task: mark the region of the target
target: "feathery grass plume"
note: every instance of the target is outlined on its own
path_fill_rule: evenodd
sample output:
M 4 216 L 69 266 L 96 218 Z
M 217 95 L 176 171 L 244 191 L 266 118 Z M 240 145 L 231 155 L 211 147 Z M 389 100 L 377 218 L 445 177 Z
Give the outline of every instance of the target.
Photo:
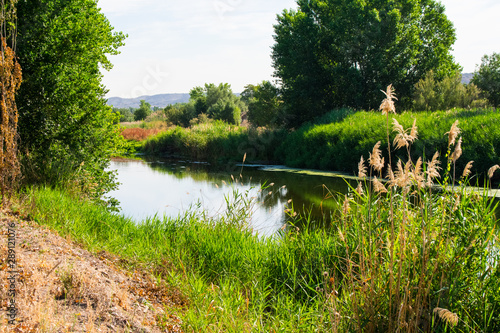
M 469 161 L 464 170 L 462 176 L 462 178 L 465 178 L 469 176 L 471 172 L 472 165 L 474 161 Z
M 375 192 L 380 193 L 386 193 L 388 192 L 386 188 L 377 178 L 378 177 L 374 177 L 373 182 Z
M 444 134 L 448 134 L 448 147 L 449 147 L 454 144 L 457 137 L 460 133 L 461 132 L 459 127 L 458 126 L 459 121 L 457 119 L 452 125 L 452 126 L 449 132 L 448 132 Z
M 454 151 L 451 156 L 451 160 L 452 160 L 454 164 L 462 154 L 462 147 L 461 149 L 462 138 L 460 137 L 458 141 Z
M 440 174 L 439 171 L 442 167 L 439 167 L 440 162 L 438 158 L 439 158 L 439 152 L 436 152 L 430 162 L 428 162 L 427 169 L 426 174 L 427 172 L 427 186 L 430 186 L 429 187 L 433 185 L 433 179 L 436 178 L 440 178 Z
M 393 187 L 397 185 L 396 184 L 394 173 L 391 165 L 388 165 L 388 168 L 386 177 L 389 181 L 388 180 L 389 187 Z
M 395 138 L 393 144 L 397 148 L 395 149 L 399 149 L 403 147 L 408 147 L 409 143 L 408 142 L 408 136 L 402 125 L 400 125 L 398 121 L 394 118 L 393 117 L 393 122 L 394 130 L 398 133 Z
M 410 133 L 409 137 L 411 142 L 413 143 L 418 137 L 418 129 L 416 125 L 416 118 L 414 118 L 414 120 Z
M 347 195 L 345 195 L 345 197 L 343 205 L 343 215 L 345 218 L 348 214 L 350 210 L 350 208 L 349 199 Z
M 424 186 L 424 182 L 425 180 L 422 168 L 423 163 L 421 158 L 420 156 L 416 163 L 413 171 L 411 174 L 413 179 L 418 187 L 420 188 Z
M 369 165 L 375 170 L 379 172 L 381 171 L 384 166 L 384 158 L 382 158 L 381 153 L 382 155 L 380 148 L 381 143 L 379 140 L 374 147 L 372 153 L 370 153 L 369 160 Z
M 457 314 L 454 313 L 446 309 L 437 307 L 432 311 L 436 314 L 443 320 L 447 323 L 455 327 L 458 323 L 459 318 L 458 318 Z
M 358 187 L 357 185 L 356 191 L 358 194 L 358 195 L 362 196 L 364 192 L 363 190 L 363 186 L 362 186 L 361 182 L 358 182 Z
M 367 169 L 364 163 L 365 162 L 363 156 L 361 156 L 360 162 L 358 164 L 358 177 L 361 178 L 366 178 L 367 176 Z
M 495 165 L 489 169 L 488 172 L 488 177 L 491 179 L 496 171 L 500 169 L 500 166 L 499 165 Z
M 386 97 L 382 102 L 379 109 L 381 110 L 383 115 L 389 114 L 390 112 L 395 113 L 396 113 L 395 109 L 394 100 L 398 100 L 395 96 L 395 91 L 391 83 L 387 88 L 387 91 L 382 91 L 385 95 Z

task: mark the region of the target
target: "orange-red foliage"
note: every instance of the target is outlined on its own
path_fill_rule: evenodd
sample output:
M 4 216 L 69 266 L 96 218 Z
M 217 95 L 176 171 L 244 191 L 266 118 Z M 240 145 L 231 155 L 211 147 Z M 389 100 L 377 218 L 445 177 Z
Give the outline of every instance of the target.
M 160 132 L 160 129 L 153 129 L 133 128 L 126 128 L 122 130 L 121 134 L 126 140 L 130 140 L 141 141 L 146 139 Z
M 2 38 L 1 43 L 0 76 L 0 187 L 3 201 L 8 191 L 12 189 L 15 184 L 20 173 L 19 163 L 17 157 L 17 132 L 18 114 L 15 99 L 15 93 L 19 88 L 22 81 L 22 74 L 20 65 L 15 59 L 15 53 L 6 43 L 5 38 Z

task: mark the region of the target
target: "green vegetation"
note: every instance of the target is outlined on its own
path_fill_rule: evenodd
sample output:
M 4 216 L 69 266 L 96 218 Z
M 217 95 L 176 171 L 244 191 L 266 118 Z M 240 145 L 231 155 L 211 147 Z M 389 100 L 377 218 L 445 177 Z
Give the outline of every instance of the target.
M 381 141 L 383 147 L 387 146 L 386 123 L 386 118 L 378 113 L 370 112 L 356 112 L 339 122 L 319 125 L 307 125 L 290 134 L 278 149 L 276 155 L 283 156 L 285 164 L 289 166 L 343 171 L 352 174 L 357 167 L 359 156 L 365 155 L 365 160 L 375 141 Z M 416 143 L 411 152 L 414 162 L 423 151 L 428 157 L 436 151 L 440 152 L 440 156 L 445 157 L 446 147 L 442 140 L 443 135 L 455 120 L 459 120 L 462 129 L 464 146 L 463 151 L 464 161 L 457 161 L 457 168 L 462 171 L 469 160 L 474 160 L 474 170 L 479 174 L 485 174 L 489 167 L 500 163 L 499 150 L 500 132 L 496 125 L 500 118 L 500 113 L 489 110 L 464 110 L 457 109 L 449 111 L 408 113 L 391 116 L 406 128 L 412 125 L 415 118 L 419 126 L 419 136 L 421 140 Z M 391 143 L 397 134 L 391 134 Z M 389 156 L 384 152 L 387 161 Z
M 312 124 L 306 124 L 295 131 L 289 132 L 282 129 L 248 128 L 226 124 L 220 121 L 194 125 L 189 128 L 175 127 L 164 130 L 140 143 L 139 151 L 149 154 L 167 154 L 214 162 L 241 162 L 246 153 L 246 161 L 253 162 L 278 163 L 292 167 L 339 171 L 352 174 L 356 171 L 360 155 L 367 158 L 374 141 L 381 141 L 382 145 L 387 147 L 386 118 L 378 113 L 344 109 L 329 113 Z M 500 163 L 500 132 L 495 124 L 500 120 L 500 112 L 488 109 L 455 109 L 448 111 L 426 112 L 407 112 L 391 116 L 405 127 L 411 126 L 415 118 L 420 127 L 420 141 L 416 142 L 410 153 L 414 161 L 424 152 L 428 156 L 437 150 L 444 159 L 446 147 L 442 140 L 443 135 L 455 120 L 459 120 L 462 129 L 464 146 L 463 151 L 464 160 L 457 162 L 456 166 L 459 171 L 463 170 L 469 160 L 474 160 L 474 172 L 483 178 L 490 166 Z M 396 133 L 392 132 L 389 139 L 391 143 L 395 139 Z M 384 151 L 384 157 L 388 160 L 388 154 Z
M 349 107 L 368 110 L 377 107 L 381 89 L 391 83 L 397 88 L 400 101 L 405 107 L 411 106 L 414 86 L 431 69 L 442 79 L 459 69 L 450 52 L 455 39 L 455 32 L 453 26 L 444 13 L 445 8 L 437 1 L 387 1 L 347 1 L 297 0 L 298 10 L 283 11 L 278 17 L 278 22 L 275 26 L 275 42 L 272 55 L 276 75 L 282 85 L 281 92 L 288 119 L 288 127 L 296 127 L 336 108 Z
M 98 199 L 105 192 L 114 186 L 113 175 L 103 170 L 109 163 L 110 156 L 116 152 L 120 137 L 111 108 L 107 106 L 104 97 L 106 91 L 101 82 L 101 69 L 108 70 L 113 66 L 106 56 L 116 54 L 125 37 L 122 33 L 116 33 L 94 0 L 27 0 L 17 2 L 17 53 L 23 76 L 23 83 L 15 98 L 19 111 L 19 131 L 23 181 L 28 184 L 41 183 L 56 183 L 60 178 L 69 179 L 73 176 L 95 186 L 86 186 L 89 196 Z
M 472 82 L 485 92 L 486 96 L 492 105 L 496 107 L 500 106 L 500 54 L 494 53 L 490 56 L 486 55 L 482 58 L 481 63 L 478 70 L 474 75 Z
M 143 120 L 147 118 L 152 113 L 151 106 L 149 103 L 145 102 L 145 100 L 140 100 L 140 105 L 138 109 L 134 111 L 134 120 L 137 121 Z
M 286 132 L 283 130 L 277 130 L 246 128 L 228 124 L 219 120 L 195 125 L 190 128 L 174 127 L 166 130 L 144 141 L 142 151 L 149 154 L 173 154 L 187 156 L 190 158 L 198 160 L 207 160 L 213 162 L 241 162 L 246 154 L 246 161 L 273 161 L 274 148 L 281 142 Z
M 274 66 L 282 88 L 277 89 L 270 82 L 248 87 L 243 99 L 248 103 L 249 118 L 253 125 L 264 125 L 270 128 L 239 127 L 248 106 L 232 92 L 229 83 L 192 88 L 190 103 L 152 112 L 145 100 L 132 116 L 143 121 L 123 131 L 133 140 L 145 139 L 140 145 L 144 152 L 155 154 L 186 154 L 195 160 L 285 162 L 287 165 L 352 172 L 357 168 L 362 181 L 345 196 L 334 195 L 336 208 L 329 228 L 312 228 L 318 222 L 295 214 L 293 203 L 287 208 L 291 222 L 276 236 L 264 238 L 254 234 L 248 224 L 254 202 L 248 193 L 235 193 L 227 199 L 228 210 L 218 216 L 210 217 L 195 207 L 177 219 L 155 217 L 139 223 L 112 213 L 104 194 L 115 186 L 112 172 L 104 171 L 112 154 L 116 154 L 122 144 L 116 124 L 119 116 L 130 119 L 132 112 L 113 110 L 105 104 L 100 68 L 111 69 L 107 56 L 117 54 L 125 36 L 115 32 L 95 0 L 21 0 L 17 5 L 17 34 L 9 2 L 1 19 L 1 36 L 12 35 L 24 81 L 16 96 L 24 188 L 18 195 L 25 213 L 38 224 L 46 225 L 98 252 L 104 249 L 150 271 L 158 280 L 182 291 L 190 305 L 180 311 L 185 331 L 323 331 L 323 332 L 499 332 L 500 320 L 500 248 L 493 202 L 485 194 L 499 168 L 500 130 L 496 126 L 499 116 L 495 110 L 455 110 L 394 115 L 394 135 L 389 132 L 389 113 L 394 112 L 393 95 L 390 88 L 382 105 L 385 116 L 344 107 L 374 109 L 380 96 L 379 88 L 392 81 L 400 93 L 402 105 L 409 106 L 414 96 L 422 109 L 473 106 L 479 93 L 473 86 L 461 87 L 453 75 L 458 68 L 449 52 L 455 38 L 452 23 L 444 15 L 444 7 L 436 1 L 338 1 L 298 0 L 299 10 L 284 11 L 275 27 Z M 13 53 L 2 38 L 2 149 L 0 166 L 3 196 L 6 186 L 13 188 L 17 176 L 15 118 L 17 116 L 13 97 L 21 76 Z M 498 56 L 486 57 L 473 82 L 485 92 L 493 105 L 499 105 L 496 98 Z M 471 159 L 477 174 L 487 180 L 484 195 L 466 193 L 465 186 L 470 184 Z M 441 176 L 441 191 L 430 191 Z M 447 185 L 459 184 L 458 191 L 447 192 Z M 276 126 L 284 124 L 297 130 L 289 132 Z M 391 143 L 402 150 L 392 152 Z
M 252 233 L 247 223 L 253 202 L 247 193 L 234 192 L 233 197 L 227 198 L 228 211 L 212 219 L 194 207 L 184 215 L 176 219 L 153 218 L 139 224 L 108 212 L 103 208 L 69 196 L 62 191 L 36 187 L 27 193 L 27 212 L 31 218 L 79 241 L 95 251 L 106 250 L 120 255 L 133 264 L 149 268 L 161 280 L 182 290 L 190 305 L 178 313 L 183 320 L 183 331 L 211 331 L 356 332 L 392 332 L 399 329 L 408 332 L 497 332 L 500 328 L 500 319 L 497 315 L 500 302 L 500 244 L 491 200 L 485 195 L 468 194 L 462 186 L 460 192 L 447 192 L 443 190 L 454 175 L 454 164 L 461 157 L 460 130 L 454 123 L 447 137 L 442 192 L 434 194 L 428 188 L 438 179 L 439 161 L 434 157 L 431 162 L 413 161 L 404 152 L 386 186 L 377 180 L 361 182 L 348 196 L 335 196 L 341 209 L 332 215 L 332 227 L 327 229 L 307 228 L 308 223 L 315 222 L 297 217 L 294 224 L 307 225 L 299 229 L 292 224 L 280 234 L 265 239 Z M 359 165 L 359 175 L 362 179 L 368 174 L 383 177 L 382 170 L 385 166 L 378 143 L 369 158 L 369 172 L 363 161 Z M 397 144 L 401 146 L 416 144 L 416 132 L 400 129 Z M 460 182 L 465 186 L 468 182 L 468 175 L 465 171 Z M 295 216 L 292 205 L 288 214 Z
M 461 83 L 462 75 L 458 72 L 453 76 L 448 76 L 441 80 L 437 80 L 433 71 L 429 71 L 426 76 L 417 83 L 415 87 L 414 104 L 414 108 L 419 111 L 428 111 L 449 110 L 456 107 L 461 108 L 471 108 L 486 107 L 489 101 L 481 98 L 481 92 L 479 88 L 472 83 L 467 85 Z
M 130 122 L 134 121 L 134 113 L 135 109 L 130 107 L 131 108 L 117 108 L 113 107 L 113 113 L 117 115 L 117 119 L 116 122 Z
M 280 100 L 278 88 L 268 81 L 264 81 L 257 85 L 247 85 L 241 95 L 244 102 L 248 104 L 248 119 L 250 123 L 256 126 L 274 126 L 282 124 L 284 121 L 283 116 L 280 112 L 281 100 Z

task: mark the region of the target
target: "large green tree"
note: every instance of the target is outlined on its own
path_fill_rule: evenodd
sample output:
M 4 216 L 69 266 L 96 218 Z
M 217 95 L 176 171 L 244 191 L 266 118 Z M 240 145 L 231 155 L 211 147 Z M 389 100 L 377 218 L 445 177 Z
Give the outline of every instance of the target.
M 241 95 L 241 99 L 248 104 L 248 118 L 249 122 L 257 126 L 277 125 L 280 121 L 279 116 L 279 112 L 281 103 L 277 87 L 268 81 L 264 81 L 257 85 L 248 84 L 245 88 Z
M 147 118 L 152 112 L 150 103 L 148 103 L 144 100 L 140 100 L 140 105 L 138 109 L 134 111 L 134 119 L 137 121 L 143 120 Z
M 371 109 L 377 107 L 380 101 L 380 90 L 393 83 L 403 104 L 410 105 L 414 86 L 431 69 L 441 78 L 452 74 L 459 68 L 450 53 L 455 40 L 455 31 L 451 22 L 446 18 L 444 6 L 433 0 L 297 0 L 298 10 L 284 10 L 275 26 L 275 43 L 272 54 L 275 76 L 280 80 L 283 100 L 288 113 L 290 126 L 295 126 L 338 107 L 349 107 Z
M 111 108 L 106 105 L 105 88 L 101 82 L 101 69 L 108 70 L 113 66 L 107 57 L 118 53 L 117 49 L 122 45 L 125 37 L 122 33 L 113 31 L 111 24 L 101 12 L 95 0 L 18 0 L 18 34 L 17 45 L 19 60 L 23 69 L 24 82 L 17 96 L 19 116 L 20 147 L 25 156 L 25 175 L 37 178 L 32 180 L 46 181 L 66 170 L 83 170 L 88 180 L 102 184 L 112 176 L 104 171 L 114 150 L 118 137 Z
M 206 114 L 213 119 L 226 121 L 226 122 L 238 125 L 241 123 L 241 114 L 245 106 L 238 96 L 233 93 L 230 84 L 224 83 L 217 85 L 211 83 L 206 85 L 203 87 L 195 87 L 190 92 L 190 102 L 194 104 L 197 116 L 202 113 Z
M 477 86 L 485 93 L 487 98 L 493 106 L 497 107 L 500 106 L 500 53 L 494 53 L 490 56 L 486 55 L 482 58 L 481 64 L 478 69 L 474 74 L 472 81 Z

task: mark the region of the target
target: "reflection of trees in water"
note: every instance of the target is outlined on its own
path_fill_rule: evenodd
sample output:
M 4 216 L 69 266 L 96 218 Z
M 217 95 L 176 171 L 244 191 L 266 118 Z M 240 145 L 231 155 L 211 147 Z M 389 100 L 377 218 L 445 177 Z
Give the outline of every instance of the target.
M 258 205 L 267 209 L 283 206 L 284 210 L 292 206 L 299 215 L 307 216 L 312 220 L 323 223 L 325 219 L 327 222 L 332 212 L 338 209 L 334 196 L 340 193 L 347 193 L 348 189 L 347 182 L 343 178 L 299 174 L 286 172 L 268 171 L 263 171 L 250 167 L 246 167 L 232 174 L 222 169 L 204 164 L 197 164 L 176 160 L 162 160 L 155 159 L 149 161 L 148 165 L 155 171 L 173 176 L 178 179 L 190 179 L 196 182 L 211 183 L 214 187 L 234 184 L 257 188 L 263 187 L 257 194 L 256 199 Z M 298 219 L 287 217 L 287 222 Z

